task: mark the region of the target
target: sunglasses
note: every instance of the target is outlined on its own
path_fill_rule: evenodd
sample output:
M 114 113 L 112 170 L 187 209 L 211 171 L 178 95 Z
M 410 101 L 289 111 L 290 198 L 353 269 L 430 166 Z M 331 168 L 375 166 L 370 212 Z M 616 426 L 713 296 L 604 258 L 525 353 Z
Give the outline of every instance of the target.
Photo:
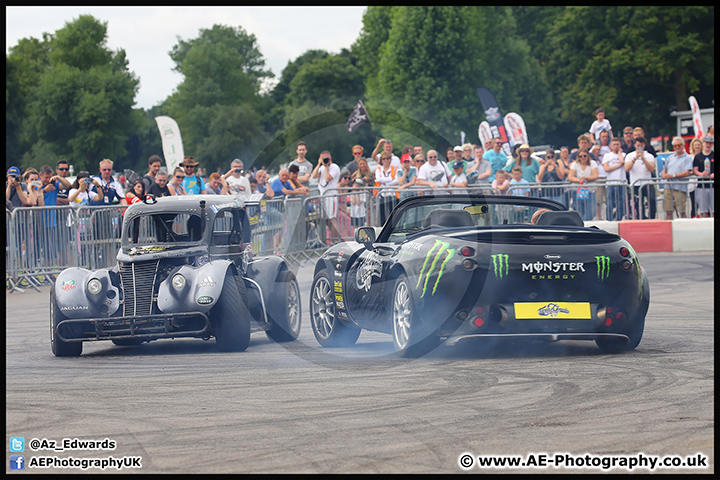
M 57 168 L 58 171 L 69 171 L 69 168 Z
M 683 147 L 683 145 L 673 145 L 674 148 L 679 148 Z
M 102 171 L 112 171 L 112 169 L 110 168 L 106 168 L 108 169 L 99 169 Z
M 556 156 L 553 154 L 546 154 L 546 158 L 553 158 Z
M 175 178 L 180 179 L 181 179 L 181 180 L 185 178 L 185 176 L 175 176 Z
M 189 169 L 193 169 L 196 167 L 193 165 L 187 165 L 185 166 L 184 167 L 184 168 Z
M 578 158 L 588 158 L 588 155 L 579 155 Z
M 439 158 L 436 156 L 428 156 L 429 160 L 431 158 Z
M 416 163 L 425 163 L 425 160 L 416 160 Z
M 502 143 L 504 142 L 495 142 L 495 144 L 500 145 L 504 144 Z
M 353 155 L 362 155 L 363 152 L 353 152 Z
M 346 176 L 341 178 L 345 179 L 343 180 L 348 180 L 351 178 Z

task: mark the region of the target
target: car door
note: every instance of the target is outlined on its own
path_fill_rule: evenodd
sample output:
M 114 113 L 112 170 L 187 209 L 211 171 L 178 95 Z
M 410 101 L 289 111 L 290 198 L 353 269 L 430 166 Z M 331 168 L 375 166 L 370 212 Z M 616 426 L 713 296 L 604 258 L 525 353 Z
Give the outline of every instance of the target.
M 387 273 L 394 262 L 392 254 L 396 246 L 392 244 L 375 244 L 372 249 L 361 249 L 351 260 L 347 272 L 344 296 L 346 307 L 354 320 L 364 328 L 372 330 L 385 331 L 388 317 L 388 304 L 386 293 L 392 287 L 387 280 Z

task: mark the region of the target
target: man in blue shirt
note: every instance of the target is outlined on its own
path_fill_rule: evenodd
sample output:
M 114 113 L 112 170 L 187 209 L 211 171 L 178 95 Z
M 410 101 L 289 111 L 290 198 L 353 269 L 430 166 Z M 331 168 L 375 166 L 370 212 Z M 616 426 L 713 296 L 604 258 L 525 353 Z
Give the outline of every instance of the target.
M 507 163 L 508 159 L 506 155 L 502 151 L 502 147 L 503 141 L 497 137 L 493 139 L 493 146 L 492 150 L 487 150 L 482 157 L 490 162 L 492 172 L 488 180 L 491 184 L 494 181 L 497 170 L 503 169 Z
M 207 194 L 205 184 L 201 177 L 195 173 L 196 167 L 200 164 L 191 156 L 185 156 L 183 161 L 178 165 L 184 168 L 185 173 L 185 177 L 182 183 L 182 185 L 187 194 Z
M 661 173 L 661 178 L 669 182 L 664 188 L 664 196 L 663 201 L 667 220 L 673 220 L 673 207 L 676 208 L 681 218 L 686 218 L 686 203 L 688 187 L 688 177 L 692 175 L 693 165 L 693 158 L 684 150 L 684 138 L 677 136 L 672 139 L 673 153 L 667 157 L 664 163 L 664 167 Z
M 271 187 L 274 192 L 274 198 L 278 198 L 285 195 L 292 195 L 294 190 L 292 185 L 289 181 L 289 173 L 287 169 L 281 169 L 277 178 L 272 182 Z

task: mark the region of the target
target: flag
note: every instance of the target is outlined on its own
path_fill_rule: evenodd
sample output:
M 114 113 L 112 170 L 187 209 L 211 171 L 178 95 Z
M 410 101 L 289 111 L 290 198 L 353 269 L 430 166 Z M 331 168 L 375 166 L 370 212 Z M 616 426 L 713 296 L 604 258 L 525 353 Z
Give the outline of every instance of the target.
M 504 124 L 512 147 L 518 144 L 529 144 L 526 128 L 522 118 L 518 113 L 510 112 L 504 116 Z
M 693 125 L 695 137 L 702 138 L 703 134 L 703 127 L 700 113 L 698 104 L 694 96 L 690 96 L 688 100 L 692 111 Z
M 162 142 L 163 154 L 169 174 L 170 176 L 183 160 L 184 156 L 182 141 L 178 125 L 172 117 L 163 116 L 159 116 L 154 118 L 158 126 Z
M 368 113 L 362 101 L 359 100 L 356 106 L 355 106 L 346 123 L 346 127 L 349 132 L 352 133 L 364 123 L 370 121 Z
M 507 155 L 511 155 L 510 146 L 508 142 L 508 138 L 503 121 L 503 117 L 496 99 L 490 90 L 484 87 L 477 87 L 477 92 L 480 98 L 486 118 L 493 136 L 500 138 L 503 143 L 502 148 L 503 152 Z
M 489 123 L 486 120 L 480 123 L 478 131 L 478 136 L 482 143 L 483 148 L 487 142 L 493 138 Z

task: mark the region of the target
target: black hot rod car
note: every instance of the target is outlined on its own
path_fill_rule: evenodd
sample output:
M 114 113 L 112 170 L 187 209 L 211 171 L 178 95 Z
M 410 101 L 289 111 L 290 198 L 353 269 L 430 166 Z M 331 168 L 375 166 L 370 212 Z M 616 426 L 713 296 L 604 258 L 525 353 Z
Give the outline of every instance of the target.
M 85 341 L 109 340 L 118 345 L 135 345 L 155 339 L 181 337 L 214 338 L 222 351 L 242 351 L 248 347 L 251 331 L 263 331 L 275 341 L 291 341 L 298 337 L 301 321 L 301 303 L 297 281 L 282 258 L 275 256 L 252 258 L 250 219 L 258 210 L 257 198 L 208 195 L 195 195 L 163 198 L 146 197 L 144 201 L 130 206 L 125 210 L 116 267 L 94 271 L 81 268 L 68 268 L 61 272 L 50 291 L 51 345 L 55 356 L 79 356 Z
M 362 328 L 392 334 L 396 351 L 403 356 L 416 356 L 428 351 L 445 339 L 450 346 L 468 337 L 525 337 L 594 340 L 602 351 L 633 349 L 640 343 L 649 302 L 649 281 L 631 245 L 617 235 L 594 227 L 585 227 L 578 214 L 553 201 L 533 197 L 466 195 L 420 195 L 399 202 L 382 228 L 362 227 L 355 231 L 355 240 L 331 247 L 317 262 L 310 297 L 310 315 L 314 336 L 325 347 L 353 345 Z

